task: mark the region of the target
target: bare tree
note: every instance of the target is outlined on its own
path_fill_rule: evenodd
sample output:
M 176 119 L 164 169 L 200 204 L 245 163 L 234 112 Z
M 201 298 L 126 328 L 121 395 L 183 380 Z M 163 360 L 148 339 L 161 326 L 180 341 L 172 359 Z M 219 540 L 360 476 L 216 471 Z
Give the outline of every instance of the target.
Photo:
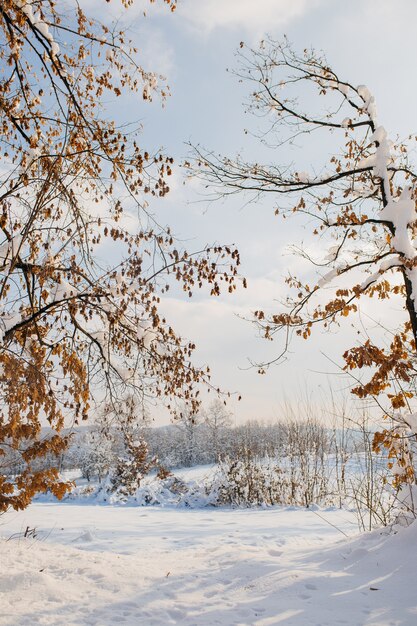
M 227 429 L 229 429 L 231 425 L 231 414 L 220 399 L 215 399 L 204 413 L 204 424 L 208 431 L 208 439 L 207 443 L 215 461 L 218 461 L 225 446 L 224 440 Z

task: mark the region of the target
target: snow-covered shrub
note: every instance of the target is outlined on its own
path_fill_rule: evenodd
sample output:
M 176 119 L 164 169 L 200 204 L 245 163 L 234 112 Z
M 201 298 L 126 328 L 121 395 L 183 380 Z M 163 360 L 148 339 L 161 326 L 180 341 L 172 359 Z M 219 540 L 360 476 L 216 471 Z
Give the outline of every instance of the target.
M 288 479 L 282 469 L 276 464 L 267 459 L 262 461 L 253 458 L 249 453 L 243 458 L 231 461 L 227 459 L 220 463 L 218 472 L 210 488 L 211 493 L 217 497 L 211 503 L 219 505 L 250 506 L 269 505 L 289 503 L 288 498 L 290 487 Z
M 87 432 L 83 438 L 82 444 L 79 448 L 78 455 L 78 464 L 83 477 L 89 481 L 93 478 L 98 478 L 99 482 L 108 474 L 114 460 L 114 456 L 112 448 L 112 442 L 109 434 L 98 429 Z
M 291 503 L 309 506 L 314 503 L 322 502 L 328 494 L 329 490 L 329 466 L 328 459 L 330 450 L 327 430 L 319 421 L 309 417 L 303 420 L 296 419 L 290 416 L 282 425 L 285 431 L 285 442 L 283 453 L 285 460 L 284 466 L 291 488 Z
M 133 497 L 129 499 L 129 502 L 133 501 L 136 504 L 140 506 L 152 506 L 177 505 L 181 494 L 175 490 L 178 485 L 178 481 L 172 475 L 164 479 L 157 476 L 140 486 Z
M 125 442 L 125 455 L 119 458 L 110 476 L 111 492 L 117 492 L 123 497 L 133 496 L 140 486 L 143 477 L 158 465 L 158 460 L 154 457 L 150 457 L 148 447 L 145 441 L 141 438 L 135 440 L 130 435 L 126 435 Z

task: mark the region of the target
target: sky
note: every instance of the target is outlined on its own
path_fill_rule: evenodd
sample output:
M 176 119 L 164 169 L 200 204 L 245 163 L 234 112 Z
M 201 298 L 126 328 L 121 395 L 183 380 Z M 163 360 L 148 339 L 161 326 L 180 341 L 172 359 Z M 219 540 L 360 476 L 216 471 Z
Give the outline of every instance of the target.
M 355 84 L 366 84 L 375 95 L 380 119 L 391 137 L 405 137 L 417 129 L 416 111 L 417 95 L 414 66 L 417 48 L 414 29 L 417 18 L 417 3 L 413 0 L 257 0 L 180 0 L 174 15 L 160 2 L 151 6 L 144 0 L 140 0 L 120 16 L 115 1 L 109 8 L 126 26 L 139 48 L 139 57 L 145 68 L 165 75 L 172 94 L 163 109 L 157 101 L 144 105 L 129 99 L 119 107 L 119 115 L 143 123 L 143 145 L 165 149 L 179 165 L 188 155 L 187 141 L 230 157 L 239 152 L 250 158 L 262 158 L 272 163 L 302 162 L 303 169 L 314 168 L 330 148 L 311 144 L 307 151 L 294 149 L 289 155 L 267 150 L 243 131 L 248 128 L 256 132 L 258 121 L 245 112 L 244 103 L 249 94 L 249 86 L 239 82 L 228 69 L 236 67 L 235 53 L 241 41 L 253 47 L 267 34 L 278 41 L 287 36 L 297 50 L 312 47 L 324 51 L 330 64 L 341 77 Z M 340 375 L 341 355 L 355 340 L 355 330 L 348 324 L 337 332 L 318 333 L 309 341 L 293 341 L 286 363 L 270 368 L 265 376 L 260 376 L 250 363 L 268 360 L 280 352 L 279 339 L 271 343 L 257 336 L 255 327 L 247 320 L 255 309 L 279 306 L 279 300 L 286 295 L 285 277 L 289 271 L 305 275 L 309 270 L 290 250 L 291 246 L 311 241 L 308 224 L 299 219 L 285 222 L 274 216 L 274 202 L 263 200 L 251 205 L 242 197 L 210 204 L 205 189 L 194 181 L 185 180 L 182 168 L 174 169 L 170 195 L 150 205 L 160 223 L 168 223 L 190 250 L 200 248 L 202 244 L 225 243 L 238 245 L 242 260 L 241 272 L 248 279 L 248 289 L 239 289 L 234 295 L 213 299 L 204 291 L 190 300 L 172 297 L 163 301 L 164 310 L 177 331 L 197 343 L 196 364 L 210 364 L 214 385 L 243 396 L 239 404 L 233 398 L 230 407 L 238 421 L 256 418 L 270 420 L 279 417 L 284 403 L 289 401 L 297 407 L 307 396 L 319 405 L 327 403 L 329 386 L 348 395 L 350 381 Z M 376 311 L 364 308 L 362 321 L 372 327 Z M 95 12 L 103 5 L 99 0 L 87 0 Z M 395 316 L 396 311 L 386 310 L 382 315 Z

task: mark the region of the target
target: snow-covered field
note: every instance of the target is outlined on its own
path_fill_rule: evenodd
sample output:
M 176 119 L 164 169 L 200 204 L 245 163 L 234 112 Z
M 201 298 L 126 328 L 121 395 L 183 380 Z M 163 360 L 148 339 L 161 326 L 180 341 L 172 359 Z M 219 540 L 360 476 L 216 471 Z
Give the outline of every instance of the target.
M 0 518 L 0 626 L 113 626 L 117 624 L 128 626 L 257 625 L 319 626 L 354 625 L 393 626 L 417 624 L 417 595 L 415 588 L 417 565 L 417 523 L 390 535 L 378 531 L 358 535 L 354 514 L 336 510 L 311 510 L 276 507 L 256 510 L 202 509 L 35 503 L 22 513 L 10 512 Z M 23 539 L 19 535 L 27 526 L 38 529 L 36 538 Z

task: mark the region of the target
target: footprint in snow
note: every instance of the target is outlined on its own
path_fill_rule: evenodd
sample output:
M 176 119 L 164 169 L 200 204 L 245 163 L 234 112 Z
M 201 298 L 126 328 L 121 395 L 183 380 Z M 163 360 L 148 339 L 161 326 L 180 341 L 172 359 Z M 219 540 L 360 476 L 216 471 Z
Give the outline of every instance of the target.
M 311 583 L 306 583 L 305 585 L 306 589 L 313 590 L 317 590 L 317 586 L 315 584 Z
M 357 548 L 351 552 L 346 555 L 345 554 L 345 559 L 349 561 L 356 561 L 362 559 L 365 555 L 369 554 L 367 550 L 363 548 Z
M 103 574 L 90 574 L 88 577 L 92 580 L 98 582 L 99 582 L 105 579 L 105 575 Z
M 273 557 L 278 557 L 282 555 L 283 553 L 283 551 L 281 550 L 272 549 L 268 551 L 268 554 Z
M 91 542 L 95 539 L 92 533 L 90 533 L 92 532 L 87 530 L 78 537 L 72 541 L 75 542 L 82 541 L 85 542 Z
M 312 599 L 311 598 L 312 596 L 310 594 L 302 593 L 298 595 L 300 596 L 299 597 L 304 600 Z

